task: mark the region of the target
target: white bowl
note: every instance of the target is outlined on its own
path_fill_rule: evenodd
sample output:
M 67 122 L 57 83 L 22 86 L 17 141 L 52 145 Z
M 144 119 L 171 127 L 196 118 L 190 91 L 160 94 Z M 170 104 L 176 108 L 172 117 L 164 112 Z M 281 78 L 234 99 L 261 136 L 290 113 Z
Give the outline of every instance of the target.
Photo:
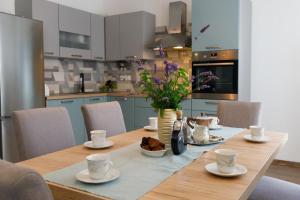
M 160 157 L 164 156 L 167 151 L 166 149 L 157 151 L 150 151 L 146 150 L 141 147 L 141 149 L 142 153 L 148 156 L 153 157 Z

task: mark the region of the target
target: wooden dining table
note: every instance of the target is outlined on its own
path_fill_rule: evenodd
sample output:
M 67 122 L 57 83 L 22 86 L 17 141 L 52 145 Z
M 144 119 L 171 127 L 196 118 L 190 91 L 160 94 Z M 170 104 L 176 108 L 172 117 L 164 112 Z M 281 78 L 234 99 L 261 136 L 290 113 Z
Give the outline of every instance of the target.
M 197 199 L 234 200 L 247 199 L 278 153 L 288 139 L 288 134 L 276 132 L 266 132 L 266 135 L 270 137 L 270 141 L 266 143 L 253 143 L 245 141 L 243 137 L 245 134 L 249 134 L 249 130 L 245 130 L 229 139 L 225 142 L 216 146 L 215 148 L 229 148 L 238 152 L 238 163 L 247 167 L 248 171 L 245 175 L 233 178 L 224 178 L 213 175 L 204 170 L 206 165 L 215 161 L 215 156 L 214 149 L 205 153 L 186 166 L 169 177 L 150 191 L 145 194 L 141 199 L 149 200 L 168 199 L 172 200 L 185 199 Z M 108 153 L 137 142 L 141 141 L 142 137 L 153 137 L 157 136 L 157 132 L 149 132 L 142 129 L 133 131 L 108 138 L 114 142 L 114 146 L 107 149 L 95 150 L 89 149 L 81 145 L 59 151 L 38 157 L 18 163 L 18 165 L 24 166 L 35 170 L 42 175 L 61 169 L 82 161 L 88 155 L 95 153 Z M 73 188 L 68 187 L 55 183 L 47 182 L 54 196 L 55 200 L 98 200 L 106 198 Z

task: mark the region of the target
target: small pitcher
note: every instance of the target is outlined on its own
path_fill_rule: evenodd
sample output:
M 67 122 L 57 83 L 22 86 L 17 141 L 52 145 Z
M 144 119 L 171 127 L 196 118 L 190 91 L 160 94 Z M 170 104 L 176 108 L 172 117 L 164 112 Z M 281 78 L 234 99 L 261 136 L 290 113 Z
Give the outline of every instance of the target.
M 203 125 L 200 125 L 196 124 L 195 123 L 194 128 L 193 136 L 192 136 L 195 143 L 205 144 L 209 143 L 209 130 L 207 126 Z

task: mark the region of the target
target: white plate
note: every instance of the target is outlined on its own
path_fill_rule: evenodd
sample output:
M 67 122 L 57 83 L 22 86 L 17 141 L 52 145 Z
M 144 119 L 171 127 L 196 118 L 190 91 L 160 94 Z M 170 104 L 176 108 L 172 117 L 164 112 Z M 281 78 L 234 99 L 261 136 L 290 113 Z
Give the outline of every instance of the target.
M 148 156 L 153 157 L 160 157 L 164 156 L 167 151 L 165 148 L 165 150 L 155 151 L 149 151 L 142 148 L 141 149 L 142 153 Z
M 104 178 L 100 179 L 92 179 L 90 178 L 88 169 L 82 171 L 76 174 L 76 179 L 82 182 L 87 183 L 95 184 L 104 183 L 115 180 L 116 179 L 120 176 L 120 171 L 116 169 L 112 168 L 111 168 Z
M 145 126 L 144 129 L 150 131 L 157 131 L 158 129 L 157 128 L 153 128 L 150 126 Z
M 99 149 L 106 148 L 110 147 L 114 145 L 114 142 L 110 140 L 106 140 L 105 144 L 101 146 L 93 146 L 93 145 L 92 141 L 88 141 L 83 144 L 84 146 L 90 148 L 95 149 Z
M 213 130 L 218 130 L 222 129 L 222 126 L 220 125 L 218 125 L 214 127 L 211 127 L 208 129 Z
M 260 138 L 254 138 L 249 134 L 248 134 L 244 136 L 244 139 L 248 141 L 259 143 L 264 143 L 269 141 L 270 140 L 268 136 L 263 136 Z
M 217 167 L 217 163 L 215 162 L 213 163 L 207 164 L 205 167 L 207 171 L 215 175 L 225 177 L 233 177 L 243 175 L 247 173 L 248 171 L 246 167 L 242 165 L 237 164 L 233 173 L 229 174 L 223 173 L 220 172 Z

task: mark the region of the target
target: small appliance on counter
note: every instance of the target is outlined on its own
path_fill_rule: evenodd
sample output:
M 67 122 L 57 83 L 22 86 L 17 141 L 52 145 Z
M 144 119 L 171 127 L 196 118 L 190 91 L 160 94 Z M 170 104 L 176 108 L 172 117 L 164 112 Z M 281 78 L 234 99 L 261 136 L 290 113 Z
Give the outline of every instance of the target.
M 187 148 L 187 140 L 186 131 L 184 131 L 184 122 L 182 119 L 182 113 L 179 113 L 177 117 L 178 119 L 174 122 L 173 129 L 171 136 L 171 148 L 174 154 L 175 155 L 179 155 L 185 152 Z

